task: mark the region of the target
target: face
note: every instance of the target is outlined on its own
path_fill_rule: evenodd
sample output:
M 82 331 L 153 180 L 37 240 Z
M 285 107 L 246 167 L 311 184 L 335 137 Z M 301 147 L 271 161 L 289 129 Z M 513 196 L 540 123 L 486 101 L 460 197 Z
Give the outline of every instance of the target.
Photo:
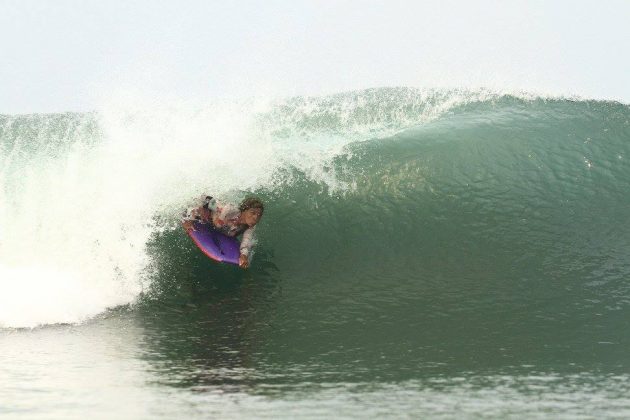
M 258 208 L 251 208 L 242 212 L 242 218 L 243 222 L 251 227 L 252 226 L 256 225 L 262 216 L 262 210 Z

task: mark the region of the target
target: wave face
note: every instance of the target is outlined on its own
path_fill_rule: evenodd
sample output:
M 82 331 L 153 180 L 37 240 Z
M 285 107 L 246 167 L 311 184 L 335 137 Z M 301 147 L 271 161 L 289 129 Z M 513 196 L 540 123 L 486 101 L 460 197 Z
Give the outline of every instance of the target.
M 177 227 L 177 215 L 198 196 L 207 192 L 235 201 L 251 191 L 269 203 L 259 230 L 259 248 L 249 275 L 286 279 L 291 285 L 346 299 L 392 310 L 414 296 L 419 316 L 435 317 L 450 309 L 472 314 L 481 307 L 492 306 L 496 316 L 553 318 L 568 322 L 572 317 L 617 312 L 630 303 L 630 291 L 625 280 L 630 273 L 630 227 L 626 221 L 630 206 L 630 107 L 621 103 L 505 95 L 490 92 L 430 91 L 401 88 L 368 90 L 317 98 L 214 104 L 203 109 L 118 106 L 91 114 L 0 116 L 0 327 L 30 327 L 41 324 L 79 322 L 110 307 L 135 302 L 140 295 L 172 293 L 173 285 L 187 276 L 205 276 L 212 263 L 203 260 Z M 302 306 L 314 303 L 315 295 L 303 295 Z M 233 272 L 214 270 L 215 275 L 234 276 Z

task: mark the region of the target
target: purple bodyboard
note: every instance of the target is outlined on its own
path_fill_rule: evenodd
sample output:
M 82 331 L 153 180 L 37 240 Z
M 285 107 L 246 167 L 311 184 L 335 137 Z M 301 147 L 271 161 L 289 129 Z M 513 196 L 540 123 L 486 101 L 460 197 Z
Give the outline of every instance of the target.
M 236 238 L 225 235 L 209 227 L 210 225 L 194 222 L 195 231 L 188 231 L 189 235 L 202 252 L 203 252 L 209 257 L 217 261 L 239 265 L 240 243 Z

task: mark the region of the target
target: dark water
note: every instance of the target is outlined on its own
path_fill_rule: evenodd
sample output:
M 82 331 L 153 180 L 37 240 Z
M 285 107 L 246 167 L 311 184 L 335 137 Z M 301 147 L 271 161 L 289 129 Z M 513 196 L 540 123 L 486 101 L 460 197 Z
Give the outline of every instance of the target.
M 280 121 L 271 130 L 277 138 L 293 138 L 292 130 L 305 136 L 356 135 L 356 126 L 404 125 L 395 135 L 367 137 L 347 144 L 341 153 L 324 164 L 324 172 L 350 188 L 338 190 L 297 167 L 283 167 L 278 181 L 253 190 L 268 204 L 259 231 L 259 248 L 250 271 L 215 264 L 200 253 L 180 229 L 158 229 L 151 234 L 146 250 L 151 262 L 141 294 L 130 304 L 111 309 L 79 325 L 42 326 L 33 330 L 7 329 L 0 331 L 0 373 L 6 378 L 0 392 L 0 413 L 12 417 L 80 417 L 92 410 L 132 417 L 213 416 L 228 417 L 556 417 L 579 418 L 627 416 L 630 411 L 630 328 L 630 226 L 627 221 L 630 210 L 630 108 L 620 103 L 500 97 L 468 102 L 448 109 L 436 118 L 407 123 L 427 103 L 409 99 L 413 91 L 390 91 L 340 117 L 335 107 L 350 99 L 324 98 L 305 115 L 294 102 L 265 115 L 262 121 Z M 158 216 L 158 226 L 174 227 L 175 217 L 166 212 Z M 389 107 L 395 100 L 408 106 Z

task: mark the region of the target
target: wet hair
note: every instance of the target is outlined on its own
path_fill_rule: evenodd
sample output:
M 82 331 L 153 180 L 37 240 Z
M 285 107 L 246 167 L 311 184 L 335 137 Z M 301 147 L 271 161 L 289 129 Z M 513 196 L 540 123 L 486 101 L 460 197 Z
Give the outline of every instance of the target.
M 257 198 L 253 197 L 248 197 L 243 200 L 239 206 L 239 210 L 242 212 L 249 209 L 260 209 L 261 213 L 261 216 L 264 211 L 264 206 L 261 200 Z

